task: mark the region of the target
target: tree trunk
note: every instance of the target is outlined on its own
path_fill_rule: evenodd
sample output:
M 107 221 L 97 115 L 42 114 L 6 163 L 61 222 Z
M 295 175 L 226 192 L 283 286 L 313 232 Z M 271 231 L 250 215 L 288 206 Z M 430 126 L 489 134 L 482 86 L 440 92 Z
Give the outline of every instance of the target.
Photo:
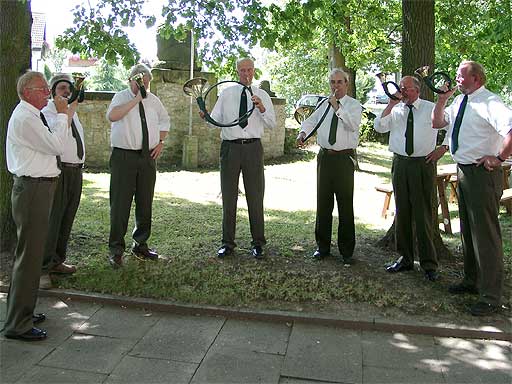
M 30 67 L 31 53 L 31 29 L 32 21 L 30 1 L 24 2 L 17 0 L 15 1 L 0 1 L 0 125 L 0 134 L 2 149 L 0 153 L 0 246 L 1 252 L 13 250 L 16 240 L 15 226 L 11 214 L 11 202 L 10 197 L 12 185 L 12 176 L 7 172 L 5 146 L 8 121 L 12 112 L 18 101 L 16 89 L 17 78 Z
M 349 82 L 347 90 L 348 95 L 354 98 L 356 97 L 356 87 L 355 83 L 356 75 L 356 70 L 346 67 L 345 63 L 345 59 L 339 48 L 333 43 L 329 50 L 329 69 L 331 70 L 334 68 L 342 68 L 345 72 L 349 74 Z
M 434 0 L 402 0 L 403 27 L 402 34 L 402 75 L 414 75 L 414 71 L 419 67 L 427 65 L 433 68 L 435 59 L 434 54 L 435 35 L 434 18 Z M 442 259 L 451 257 L 452 255 L 443 242 L 439 231 L 438 212 L 438 203 L 437 194 L 434 193 L 432 197 L 433 203 L 432 219 L 434 232 L 433 236 L 434 244 L 438 258 Z M 400 244 L 396 243 L 395 224 L 394 221 L 385 236 L 377 242 L 377 246 L 393 249 L 400 252 Z M 429 88 L 422 84 L 421 98 L 433 101 L 433 93 Z

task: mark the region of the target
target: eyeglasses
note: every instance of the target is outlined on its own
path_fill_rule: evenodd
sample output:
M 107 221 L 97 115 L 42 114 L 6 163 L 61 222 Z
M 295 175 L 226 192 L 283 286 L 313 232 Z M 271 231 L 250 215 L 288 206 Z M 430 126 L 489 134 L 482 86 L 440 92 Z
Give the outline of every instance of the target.
M 413 87 L 400 87 L 400 90 L 403 91 L 415 90 L 417 88 Z
M 48 91 L 49 93 L 50 89 L 47 85 L 46 87 L 27 87 L 26 89 L 38 90 L 43 91 Z

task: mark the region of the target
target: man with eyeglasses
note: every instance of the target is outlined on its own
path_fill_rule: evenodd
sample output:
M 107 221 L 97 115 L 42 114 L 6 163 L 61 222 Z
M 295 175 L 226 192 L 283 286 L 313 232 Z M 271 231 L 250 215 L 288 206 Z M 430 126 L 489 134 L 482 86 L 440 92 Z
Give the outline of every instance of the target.
M 431 114 L 434 106 L 432 102 L 419 98 L 421 84 L 418 79 L 412 76 L 404 76 L 400 82 L 400 92 L 395 93 L 396 100 L 390 98 L 388 103 L 381 116 L 375 119 L 374 126 L 376 131 L 381 133 L 390 132 L 389 141 L 389 150 L 394 153 L 391 173 L 395 199 L 396 213 L 395 217 L 397 240 L 401 257 L 391 265 L 386 268 L 387 272 L 394 273 L 406 271 L 414 269 L 414 255 L 417 241 L 418 255 L 421 267 L 427 280 L 434 281 L 439 280 L 437 254 L 433 243 L 432 204 L 435 188 L 436 162 L 447 150 L 447 145 L 442 145 L 436 148 L 436 143 L 438 132 L 432 129 Z M 415 237 L 413 230 L 413 222 L 415 230 Z
M 361 104 L 353 98 L 347 95 L 348 79 L 348 74 L 339 68 L 335 68 L 330 72 L 329 82 L 332 93 L 328 99 L 322 103 L 310 117 L 303 122 L 297 140 L 297 145 L 302 146 L 306 138 L 317 128 L 317 141 L 320 147 L 317 159 L 317 207 L 315 233 L 317 249 L 312 255 L 316 260 L 330 255 L 334 201 L 335 196 L 337 201 L 339 219 L 338 232 L 338 247 L 342 261 L 348 266 L 354 262 L 353 255 L 356 244 L 353 202 L 355 159 L 355 149 L 358 145 L 359 139 L 359 126 L 361 122 L 362 112 Z
M 440 95 L 432 114 L 433 127 L 437 128 L 449 124 L 450 151 L 454 160 L 457 164 L 458 196 L 464 266 L 464 277 L 459 283 L 449 286 L 448 291 L 453 294 L 472 294 L 480 296 L 470 308 L 470 313 L 475 316 L 487 316 L 499 311 L 501 307 L 505 274 L 503 261 L 504 253 L 499 218 L 499 210 L 503 187 L 503 173 L 502 164 L 512 153 L 512 109 L 505 104 L 499 96 L 486 89 L 486 75 L 482 64 L 472 61 L 462 61 L 458 68 L 456 78 L 457 86 Z M 447 108 L 446 104 L 448 100 L 458 89 L 460 93 Z
M 17 228 L 17 242 L 15 256 L 7 302 L 7 310 L 4 329 L 4 337 L 28 341 L 41 340 L 47 337 L 47 332 L 34 326 L 47 319 L 44 314 L 34 314 L 45 245 L 49 224 L 49 218 L 58 177 L 61 173 L 57 163 L 57 156 L 62 155 L 66 138 L 72 134 L 68 126 L 67 99 L 57 95 L 54 101 L 57 115 L 54 121 L 48 125 L 39 112 L 47 105 L 50 92 L 48 85 L 42 73 L 30 71 L 18 78 L 17 91 L 20 101 L 14 110 L 8 124 L 6 144 L 6 152 L 7 168 L 14 178 L 11 200 L 12 204 L 12 215 Z
M 46 244 L 45 255 L 43 262 L 43 272 L 40 279 L 40 289 L 48 289 L 52 287 L 51 274 L 69 275 L 76 272 L 76 267 L 65 263 L 68 243 L 74 219 L 79 206 L 82 189 L 82 171 L 85 158 L 84 135 L 83 128 L 76 112 L 78 104 L 78 97 L 68 107 L 67 111 L 68 121 L 72 134 L 66 138 L 64 152 L 60 157 L 61 174 L 58 181 L 50 218 L 50 228 Z M 61 96 L 67 99 L 71 97 L 74 85 L 73 78 L 69 74 L 61 73 L 53 76 L 50 81 L 52 97 Z M 54 100 L 50 100 L 48 104 L 42 111 L 50 125 L 54 122 L 58 115 Z

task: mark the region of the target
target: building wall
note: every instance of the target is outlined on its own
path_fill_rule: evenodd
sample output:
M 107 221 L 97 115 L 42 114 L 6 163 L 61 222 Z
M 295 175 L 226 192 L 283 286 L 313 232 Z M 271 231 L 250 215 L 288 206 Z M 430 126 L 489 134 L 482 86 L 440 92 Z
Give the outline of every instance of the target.
M 189 132 L 190 98 L 183 93 L 183 85 L 189 77 L 189 72 L 185 71 L 162 69 L 153 69 L 153 79 L 151 83 L 151 91 L 158 96 L 166 108 L 171 118 L 171 129 L 165 143 L 164 150 L 159 160 L 159 165 L 170 166 L 182 166 L 183 144 Z M 108 92 L 86 92 L 86 100 L 78 107 L 78 114 L 85 131 L 86 163 L 88 167 L 107 169 L 110 153 L 110 125 L 106 118 L 106 112 L 114 93 Z M 197 104 L 194 100 L 192 107 L 192 122 L 191 133 L 198 138 L 198 163 L 200 167 L 217 165 L 219 160 L 220 130 L 212 128 L 199 117 Z M 273 130 L 266 130 L 262 139 L 266 159 L 278 157 L 284 154 L 285 122 L 285 99 L 272 98 L 277 118 L 277 127 Z M 216 88 L 207 96 L 207 107 L 210 111 L 217 97 Z M 216 78 L 210 73 L 198 73 L 194 75 L 207 78 L 210 84 L 216 83 Z

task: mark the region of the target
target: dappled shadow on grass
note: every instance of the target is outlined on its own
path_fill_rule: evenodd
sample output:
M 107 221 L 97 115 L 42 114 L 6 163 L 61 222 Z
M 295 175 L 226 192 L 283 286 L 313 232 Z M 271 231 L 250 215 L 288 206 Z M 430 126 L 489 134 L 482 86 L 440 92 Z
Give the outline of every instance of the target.
M 295 310 L 301 308 L 321 312 L 338 312 L 342 304 L 370 306 L 384 315 L 393 312 L 412 315 L 435 314 L 434 318 L 474 322 L 465 312 L 473 297 L 452 297 L 447 294 L 447 286 L 459 279 L 462 268 L 460 254 L 451 265 L 441 265 L 442 281 L 433 284 L 427 281 L 419 270 L 394 275 L 384 272 L 385 264 L 394 260 L 398 255 L 378 248 L 374 244 L 385 232 L 365 223 L 357 223 L 356 265 L 347 267 L 341 262 L 333 233 L 332 256 L 320 261 L 314 260 L 311 256 L 316 247 L 314 239 L 315 211 L 296 211 L 266 210 L 265 232 L 267 237 L 266 258 L 260 262 L 250 257 L 251 239 L 247 210 L 238 209 L 237 236 L 238 245 L 234 255 L 223 260 L 216 258 L 216 250 L 221 244 L 221 228 L 222 210 L 219 204 L 209 202 L 198 203 L 163 193 L 157 194 L 154 201 L 152 234 L 149 245 L 157 249 L 162 257 L 158 263 L 141 263 L 127 253 L 125 267 L 119 271 L 112 270 L 107 261 L 108 250 L 109 214 L 108 192 L 86 182 L 81 205 L 74 225 L 69 252 L 69 261 L 77 264 L 79 268 L 75 276 L 58 280 L 61 287 L 105 293 L 166 299 L 189 303 Z M 133 222 L 133 210 L 126 238 L 129 252 Z M 504 315 L 497 315 L 494 320 L 499 324 L 505 324 Z M 333 228 L 337 228 L 338 221 L 335 217 Z

